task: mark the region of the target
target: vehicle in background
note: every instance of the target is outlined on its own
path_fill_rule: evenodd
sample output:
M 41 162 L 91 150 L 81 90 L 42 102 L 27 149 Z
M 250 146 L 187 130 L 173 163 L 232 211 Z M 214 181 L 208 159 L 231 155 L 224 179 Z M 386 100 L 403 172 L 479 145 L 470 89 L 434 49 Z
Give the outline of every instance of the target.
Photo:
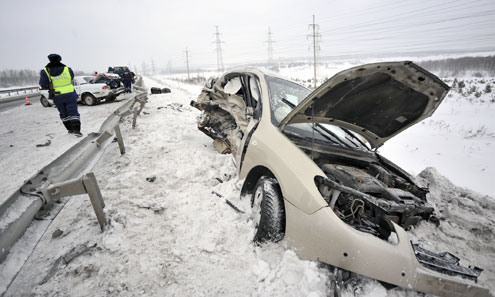
M 124 78 L 123 77 L 124 72 L 128 71 L 131 72 L 132 75 L 134 80 L 138 79 L 137 78 L 136 74 L 130 70 L 127 66 L 116 66 L 114 67 L 108 67 L 108 73 L 112 73 L 116 74 L 120 76 L 120 78 Z
M 122 87 L 122 83 L 121 78 L 119 75 L 112 73 L 102 73 L 104 74 L 100 74 L 94 78 L 93 83 L 104 83 L 108 85 L 111 89 L 115 89 L 121 87 Z
M 124 90 L 122 87 L 112 88 L 110 86 L 112 80 L 104 82 L 95 82 L 95 76 L 76 76 L 73 81 L 74 87 L 77 94 L 79 95 L 78 102 L 88 105 L 94 105 L 99 103 L 102 101 L 110 102 L 115 100 L 117 96 L 121 94 Z M 45 107 L 50 107 L 53 103 L 53 99 L 48 99 L 48 90 L 40 90 L 41 95 L 40 102 Z

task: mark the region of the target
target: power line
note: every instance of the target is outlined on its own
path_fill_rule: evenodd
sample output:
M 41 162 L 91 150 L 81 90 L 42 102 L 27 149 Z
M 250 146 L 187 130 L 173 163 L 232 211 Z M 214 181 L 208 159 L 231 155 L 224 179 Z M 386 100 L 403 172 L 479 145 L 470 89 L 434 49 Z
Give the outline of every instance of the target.
M 152 75 L 156 75 L 155 63 L 154 62 L 153 58 L 151 58 L 151 64 L 152 70 L 151 68 L 152 74 Z
M 403 13 L 393 14 L 393 17 L 386 19 L 382 19 L 378 21 L 377 20 L 373 20 L 362 23 L 356 26 L 349 27 L 348 25 L 345 26 L 335 27 L 329 30 L 323 31 L 324 33 L 337 32 L 351 28 L 354 29 L 367 28 L 368 30 L 371 26 L 380 25 L 386 25 L 393 21 L 401 21 L 414 16 L 422 16 L 420 17 L 428 16 L 428 12 L 429 13 L 433 12 L 430 9 L 437 7 L 441 5 L 443 9 L 439 12 L 433 11 L 434 14 L 439 13 L 443 14 L 445 9 L 453 8 L 459 6 L 459 5 L 453 6 L 445 6 L 445 4 L 439 4 L 419 9 L 408 11 Z M 451 4 L 464 0 L 451 1 L 450 5 Z M 393 23 L 394 26 L 398 24 Z M 465 3 L 461 4 L 461 5 L 465 5 Z M 466 9 L 461 9 L 464 11 Z

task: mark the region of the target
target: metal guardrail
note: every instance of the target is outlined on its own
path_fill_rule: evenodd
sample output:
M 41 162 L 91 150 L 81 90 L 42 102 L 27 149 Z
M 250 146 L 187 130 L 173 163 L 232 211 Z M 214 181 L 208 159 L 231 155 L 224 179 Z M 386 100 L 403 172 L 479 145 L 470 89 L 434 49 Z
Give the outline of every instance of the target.
M 30 93 L 37 92 L 39 91 L 39 86 L 33 86 L 31 87 L 27 87 L 19 88 L 4 90 L 0 90 L 0 97 L 5 94 L 7 94 L 8 95 L 4 97 L 7 97 L 15 95 L 27 94 L 29 90 Z
M 135 128 L 137 115 L 142 111 L 147 100 L 147 90 L 138 87 L 139 91 L 104 121 L 98 133 L 90 133 L 78 143 L 42 169 L 30 178 L 0 206 L 0 264 L 4 261 L 11 247 L 24 233 L 29 226 L 40 209 L 64 197 L 88 193 L 102 231 L 105 224 L 105 219 L 103 209 L 104 203 L 93 173 L 90 172 L 104 152 L 106 148 L 114 140 L 114 134 L 118 141 L 121 154 L 125 154 L 125 148 L 119 126 L 122 118 L 129 115 L 133 115 L 132 127 Z M 135 83 L 142 85 L 142 79 Z

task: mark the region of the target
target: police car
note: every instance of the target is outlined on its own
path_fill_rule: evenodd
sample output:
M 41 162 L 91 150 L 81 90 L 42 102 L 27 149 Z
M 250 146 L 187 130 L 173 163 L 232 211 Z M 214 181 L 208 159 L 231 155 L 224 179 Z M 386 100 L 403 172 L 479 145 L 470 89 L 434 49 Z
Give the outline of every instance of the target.
M 79 95 L 78 102 L 88 105 L 94 105 L 99 103 L 104 100 L 109 102 L 110 101 L 114 101 L 118 95 L 120 95 L 125 89 L 121 87 L 116 88 L 112 88 L 108 83 L 104 82 L 95 82 L 95 76 L 76 76 L 73 81 L 74 87 L 77 94 Z M 49 107 L 53 105 L 53 99 L 50 99 L 48 95 L 48 90 L 40 90 L 41 96 L 40 100 L 41 104 L 45 107 Z

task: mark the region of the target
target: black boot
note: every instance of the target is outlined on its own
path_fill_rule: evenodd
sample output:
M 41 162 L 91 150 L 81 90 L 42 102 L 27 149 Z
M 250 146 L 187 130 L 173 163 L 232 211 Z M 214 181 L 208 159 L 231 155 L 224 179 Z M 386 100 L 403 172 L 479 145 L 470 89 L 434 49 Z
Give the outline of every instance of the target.
M 64 124 L 64 125 L 68 131 L 68 133 L 73 133 L 73 129 L 72 124 L 70 121 L 66 121 L 62 123 Z
M 76 120 L 77 121 L 71 121 L 72 127 L 72 133 L 77 136 L 80 137 L 84 136 L 83 135 L 80 131 L 81 125 L 80 121 Z

